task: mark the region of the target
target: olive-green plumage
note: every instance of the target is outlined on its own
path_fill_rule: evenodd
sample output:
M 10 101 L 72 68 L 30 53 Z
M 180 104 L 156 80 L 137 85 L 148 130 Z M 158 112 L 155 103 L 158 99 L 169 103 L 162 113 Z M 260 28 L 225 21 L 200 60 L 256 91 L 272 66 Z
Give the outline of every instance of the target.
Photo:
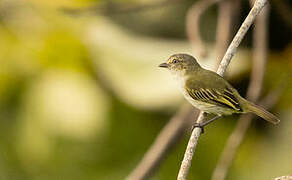
M 265 110 L 261 107 L 252 103 L 241 97 L 237 90 L 230 85 L 225 79 L 216 73 L 205 69 L 200 66 L 194 57 L 186 54 L 175 54 L 170 57 L 167 62 L 159 65 L 161 67 L 168 68 L 177 78 L 181 86 L 182 92 L 184 96 L 192 105 L 201 110 L 206 112 L 221 115 L 228 115 L 234 113 L 244 113 L 251 112 L 274 124 L 281 122 L 277 117 Z

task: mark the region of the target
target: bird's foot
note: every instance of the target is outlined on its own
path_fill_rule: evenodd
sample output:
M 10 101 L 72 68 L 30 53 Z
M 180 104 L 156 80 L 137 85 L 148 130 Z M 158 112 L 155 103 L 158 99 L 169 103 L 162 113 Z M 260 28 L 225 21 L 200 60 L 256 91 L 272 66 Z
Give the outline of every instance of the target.
M 206 126 L 217 119 L 221 117 L 221 115 L 217 115 L 219 116 L 216 116 L 213 118 L 207 121 L 202 122 L 198 123 L 196 123 L 192 126 L 192 130 L 193 132 L 194 128 L 198 127 L 201 128 L 201 132 L 203 135 L 204 131 L 204 127 Z
M 204 123 L 194 123 L 192 126 L 191 132 L 192 131 L 193 131 L 196 127 L 201 128 L 201 132 L 203 135 L 204 131 L 204 125 L 205 127 Z

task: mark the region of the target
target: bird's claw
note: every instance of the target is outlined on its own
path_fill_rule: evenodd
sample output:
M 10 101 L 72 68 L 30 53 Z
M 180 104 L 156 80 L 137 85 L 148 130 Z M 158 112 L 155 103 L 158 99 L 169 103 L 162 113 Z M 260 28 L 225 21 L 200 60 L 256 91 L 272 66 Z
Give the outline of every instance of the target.
M 192 131 L 195 129 L 193 128 L 199 127 L 197 128 L 201 128 L 201 132 L 203 135 L 204 131 L 204 123 L 194 123 L 192 127 Z
M 207 121 L 202 122 L 198 123 L 196 123 L 192 126 L 192 130 L 193 132 L 194 128 L 198 127 L 201 128 L 201 132 L 203 135 L 204 131 L 204 127 L 217 119 L 221 117 L 221 115 L 219 115 Z

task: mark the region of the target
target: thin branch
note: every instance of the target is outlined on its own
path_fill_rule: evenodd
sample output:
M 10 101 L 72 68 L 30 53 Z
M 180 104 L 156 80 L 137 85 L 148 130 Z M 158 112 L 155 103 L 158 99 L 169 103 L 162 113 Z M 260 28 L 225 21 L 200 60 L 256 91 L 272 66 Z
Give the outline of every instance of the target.
M 236 51 L 244 36 L 255 19 L 256 17 L 264 6 L 267 4 L 267 0 L 256 0 L 253 7 L 249 13 L 245 20 L 241 26 L 239 30 L 232 41 L 225 54 L 217 71 L 218 74 L 222 76 L 223 75 Z
M 256 17 L 262 9 L 267 3 L 267 1 L 265 0 L 256 0 L 253 7 L 244 21 L 228 48 L 223 58 L 217 71 L 218 74 L 222 76 L 227 68 L 238 47 L 247 31 L 255 19 Z M 182 162 L 181 167 L 179 171 L 177 179 L 180 180 L 185 180 L 187 176 L 189 168 L 190 168 L 193 155 L 201 133 L 201 128 L 194 128 L 193 132 L 192 133 Z M 204 118 L 204 113 L 201 112 L 198 118 L 197 123 L 200 123 Z
M 207 55 L 207 51 L 204 43 L 200 35 L 200 18 L 201 16 L 208 8 L 219 0 L 200 0 L 199 2 L 195 2 L 189 9 L 187 13 L 186 20 L 186 31 L 188 38 L 190 41 L 191 45 L 198 53 L 200 57 L 204 57 Z
M 164 158 L 170 150 L 178 141 L 182 139 L 183 135 L 187 132 L 186 129 L 190 127 L 192 122 L 192 118 L 198 116 L 199 112 L 197 109 L 192 108 L 192 106 L 186 103 L 170 120 L 167 124 L 161 131 L 143 158 L 136 167 L 126 179 L 129 180 L 140 180 L 149 179 L 154 173 L 158 168 Z
M 267 46 L 268 42 L 267 41 L 267 17 L 269 8 L 267 6 L 257 18 L 255 22 L 255 25 L 253 37 L 254 48 L 253 55 L 253 66 L 251 75 L 251 79 L 248 90 L 247 94 L 247 98 L 252 101 L 257 101 L 260 96 L 264 77 L 265 71 L 266 62 Z M 242 115 L 239 120 L 235 129 L 229 138 L 216 167 L 214 171 L 212 176 L 212 180 L 224 180 L 226 176 L 227 172 L 236 153 L 239 146 L 244 138 L 247 131 L 251 123 L 253 115 L 249 114 L 245 115 Z
M 196 147 L 198 143 L 198 140 L 202 131 L 202 129 L 200 128 L 194 128 L 193 130 L 187 146 L 187 148 L 184 155 L 183 161 L 182 161 L 180 169 L 178 175 L 177 179 L 180 180 L 185 180 L 187 176 L 191 163 L 192 158 L 195 151 Z M 205 113 L 201 111 L 198 118 L 196 122 L 198 123 L 203 122 L 206 115 Z
M 247 98 L 252 101 L 257 101 L 261 93 L 262 86 L 264 78 L 265 72 L 267 55 L 268 41 L 268 35 L 267 31 L 268 27 L 268 22 L 269 6 L 267 6 L 256 19 L 255 24 L 253 35 L 253 42 L 254 46 L 253 53 L 253 69 L 251 74 L 251 78 L 250 85 L 247 92 Z

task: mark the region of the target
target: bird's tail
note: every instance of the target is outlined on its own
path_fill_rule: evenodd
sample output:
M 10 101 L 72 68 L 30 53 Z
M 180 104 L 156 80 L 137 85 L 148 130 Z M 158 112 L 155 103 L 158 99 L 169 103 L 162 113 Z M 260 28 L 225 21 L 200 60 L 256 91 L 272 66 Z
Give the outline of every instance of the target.
M 259 116 L 267 121 L 268 121 L 274 124 L 278 124 L 280 121 L 276 116 L 271 113 L 267 111 L 263 108 L 259 106 L 247 101 L 248 104 L 247 109 L 247 110 Z

